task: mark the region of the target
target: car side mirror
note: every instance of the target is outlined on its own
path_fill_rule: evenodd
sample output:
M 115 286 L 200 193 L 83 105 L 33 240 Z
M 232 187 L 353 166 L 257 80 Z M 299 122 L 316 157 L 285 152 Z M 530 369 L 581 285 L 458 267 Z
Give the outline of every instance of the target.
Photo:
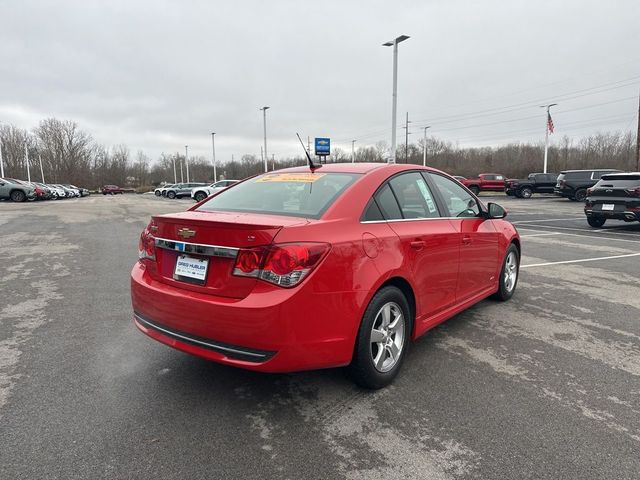
M 506 217 L 507 213 L 507 212 L 504 208 L 499 205 L 495 203 L 488 203 L 488 218 L 491 219 L 501 219 Z

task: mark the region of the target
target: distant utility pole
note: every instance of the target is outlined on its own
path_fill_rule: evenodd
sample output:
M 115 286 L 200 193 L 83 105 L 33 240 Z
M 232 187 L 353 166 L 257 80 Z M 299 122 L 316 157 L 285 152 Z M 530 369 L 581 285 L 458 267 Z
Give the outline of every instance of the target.
M 43 168 L 41 156 L 39 153 L 39 159 L 41 174 L 42 181 L 43 185 L 45 182 L 46 184 L 43 172 Z
M 190 181 L 189 172 L 188 153 L 188 145 L 185 145 L 185 159 L 186 169 L 187 183 L 191 182 Z
M 275 156 L 276 155 L 272 154 L 272 170 L 275 170 Z
M 270 108 L 269 106 L 265 106 L 259 109 L 263 112 L 263 119 L 264 141 L 264 164 L 265 172 L 269 171 L 268 170 L 268 165 L 267 161 L 268 157 L 267 148 L 267 140 L 266 119 L 266 110 Z
M 639 96 L 638 118 L 637 134 L 636 143 L 636 172 L 640 172 L 640 94 Z
M 307 150 L 310 154 L 311 151 L 310 144 L 311 146 L 310 137 L 309 135 L 308 138 L 308 143 Z
M 424 129 L 423 148 L 423 166 L 426 166 L 427 154 L 427 135 L 426 131 L 431 127 L 429 126 L 425 126 Z
M 544 162 L 543 169 L 543 173 L 547 173 L 548 159 L 549 136 L 550 130 L 553 134 L 553 125 L 550 114 L 550 108 L 558 104 L 554 103 L 553 104 L 543 105 L 539 108 L 546 108 L 546 124 L 545 139 Z
M 0 178 L 4 178 L 4 169 L 3 160 L 2 147 L 2 143 L 0 140 Z
M 261 160 L 266 166 L 266 159 L 264 154 L 264 150 L 262 146 L 261 147 Z M 265 168 L 265 173 L 267 170 L 265 166 Z
M 217 182 L 216 158 L 215 153 L 215 141 L 214 136 L 215 138 L 215 132 L 211 132 L 212 138 L 212 157 L 214 173 L 214 183 Z
M 406 114 L 406 122 L 405 127 L 402 127 L 406 130 L 405 135 L 405 164 L 409 163 L 408 162 L 408 143 L 409 127 L 409 123 L 411 123 L 408 118 L 408 111 Z
M 27 170 L 28 178 L 28 182 L 31 183 L 30 172 L 30 166 L 29 161 L 28 148 L 26 144 L 25 145 L 25 155 Z
M 356 162 L 355 161 L 355 154 L 354 145 L 356 141 L 355 139 L 351 141 L 352 145 L 352 156 L 351 154 L 352 163 Z

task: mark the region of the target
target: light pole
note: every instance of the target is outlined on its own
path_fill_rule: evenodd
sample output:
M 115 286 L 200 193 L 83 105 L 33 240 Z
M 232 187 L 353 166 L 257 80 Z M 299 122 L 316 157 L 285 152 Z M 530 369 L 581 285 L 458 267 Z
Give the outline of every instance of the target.
M 188 145 L 185 145 L 185 159 L 186 169 L 187 183 L 191 182 L 190 181 L 189 172 L 188 153 Z
M 28 182 L 31 183 L 30 172 L 29 157 L 28 152 L 28 148 L 25 142 L 25 154 L 26 164 L 27 168 Z
M 181 183 L 184 183 L 183 169 L 184 161 L 180 161 L 180 165 L 181 179 Z M 176 156 L 178 157 L 179 160 L 179 154 L 177 152 Z
M 356 162 L 355 161 L 355 156 L 354 145 L 356 141 L 355 139 L 351 141 L 352 145 L 352 163 Z
M 215 138 L 215 132 L 211 132 L 212 140 L 212 157 L 213 161 L 214 177 L 214 183 L 217 182 L 217 173 L 216 166 L 215 147 L 215 141 L 214 136 Z
M 429 126 L 425 126 L 424 129 L 423 148 L 423 166 L 426 166 L 427 154 L 427 135 L 426 131 L 431 127 Z
M 264 142 L 264 164 L 265 172 L 269 171 L 268 170 L 268 162 L 267 143 L 266 122 L 266 110 L 270 108 L 269 106 L 265 106 L 259 109 L 263 112 L 263 120 Z
M 43 185 L 45 182 L 46 184 L 43 171 L 43 168 L 41 154 L 39 154 L 39 159 L 41 174 L 42 181 Z
M 178 183 L 177 182 L 176 164 L 176 160 L 177 154 L 176 156 L 172 156 L 173 169 L 174 177 L 174 184 Z
M 2 142 L 0 138 L 0 178 L 4 178 L 4 168 L 3 161 L 2 146 Z
M 543 169 L 543 173 L 547 173 L 548 157 L 549 136 L 550 128 L 552 132 L 553 126 L 550 115 L 550 107 L 558 105 L 555 103 L 551 104 L 545 105 L 540 106 L 540 108 L 546 108 L 546 120 L 545 141 L 544 160 Z
M 411 37 L 405 35 L 401 35 L 393 40 L 383 44 L 383 46 L 393 46 L 393 81 L 392 104 L 392 128 L 391 151 L 391 157 L 389 161 L 391 163 L 396 163 L 396 122 L 397 100 L 397 66 L 398 44 Z

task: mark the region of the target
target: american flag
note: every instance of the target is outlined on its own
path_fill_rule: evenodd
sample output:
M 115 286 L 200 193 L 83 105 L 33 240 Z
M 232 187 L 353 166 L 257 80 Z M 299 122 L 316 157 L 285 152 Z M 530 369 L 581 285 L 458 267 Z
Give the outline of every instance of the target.
M 548 131 L 551 133 L 555 132 L 554 131 L 554 126 L 553 121 L 551 117 L 550 113 L 548 113 L 548 119 L 547 123 Z

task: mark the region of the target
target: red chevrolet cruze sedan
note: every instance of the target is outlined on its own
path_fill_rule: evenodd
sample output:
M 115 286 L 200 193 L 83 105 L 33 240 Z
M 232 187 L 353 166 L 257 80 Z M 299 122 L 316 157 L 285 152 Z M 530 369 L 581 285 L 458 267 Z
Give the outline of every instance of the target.
M 413 165 L 351 163 L 324 165 L 319 170 L 301 167 L 271 172 L 242 181 L 181 213 L 154 216 L 140 236 L 139 259 L 130 276 L 135 325 L 145 334 L 172 347 L 217 362 L 265 372 L 286 372 L 348 365 L 354 380 L 362 386 L 379 389 L 392 381 L 401 367 L 409 342 L 450 317 L 489 296 L 505 301 L 513 295 L 519 275 L 520 239 L 513 225 L 503 219 L 507 212 L 496 204 L 484 205 L 466 188 L 441 171 Z

